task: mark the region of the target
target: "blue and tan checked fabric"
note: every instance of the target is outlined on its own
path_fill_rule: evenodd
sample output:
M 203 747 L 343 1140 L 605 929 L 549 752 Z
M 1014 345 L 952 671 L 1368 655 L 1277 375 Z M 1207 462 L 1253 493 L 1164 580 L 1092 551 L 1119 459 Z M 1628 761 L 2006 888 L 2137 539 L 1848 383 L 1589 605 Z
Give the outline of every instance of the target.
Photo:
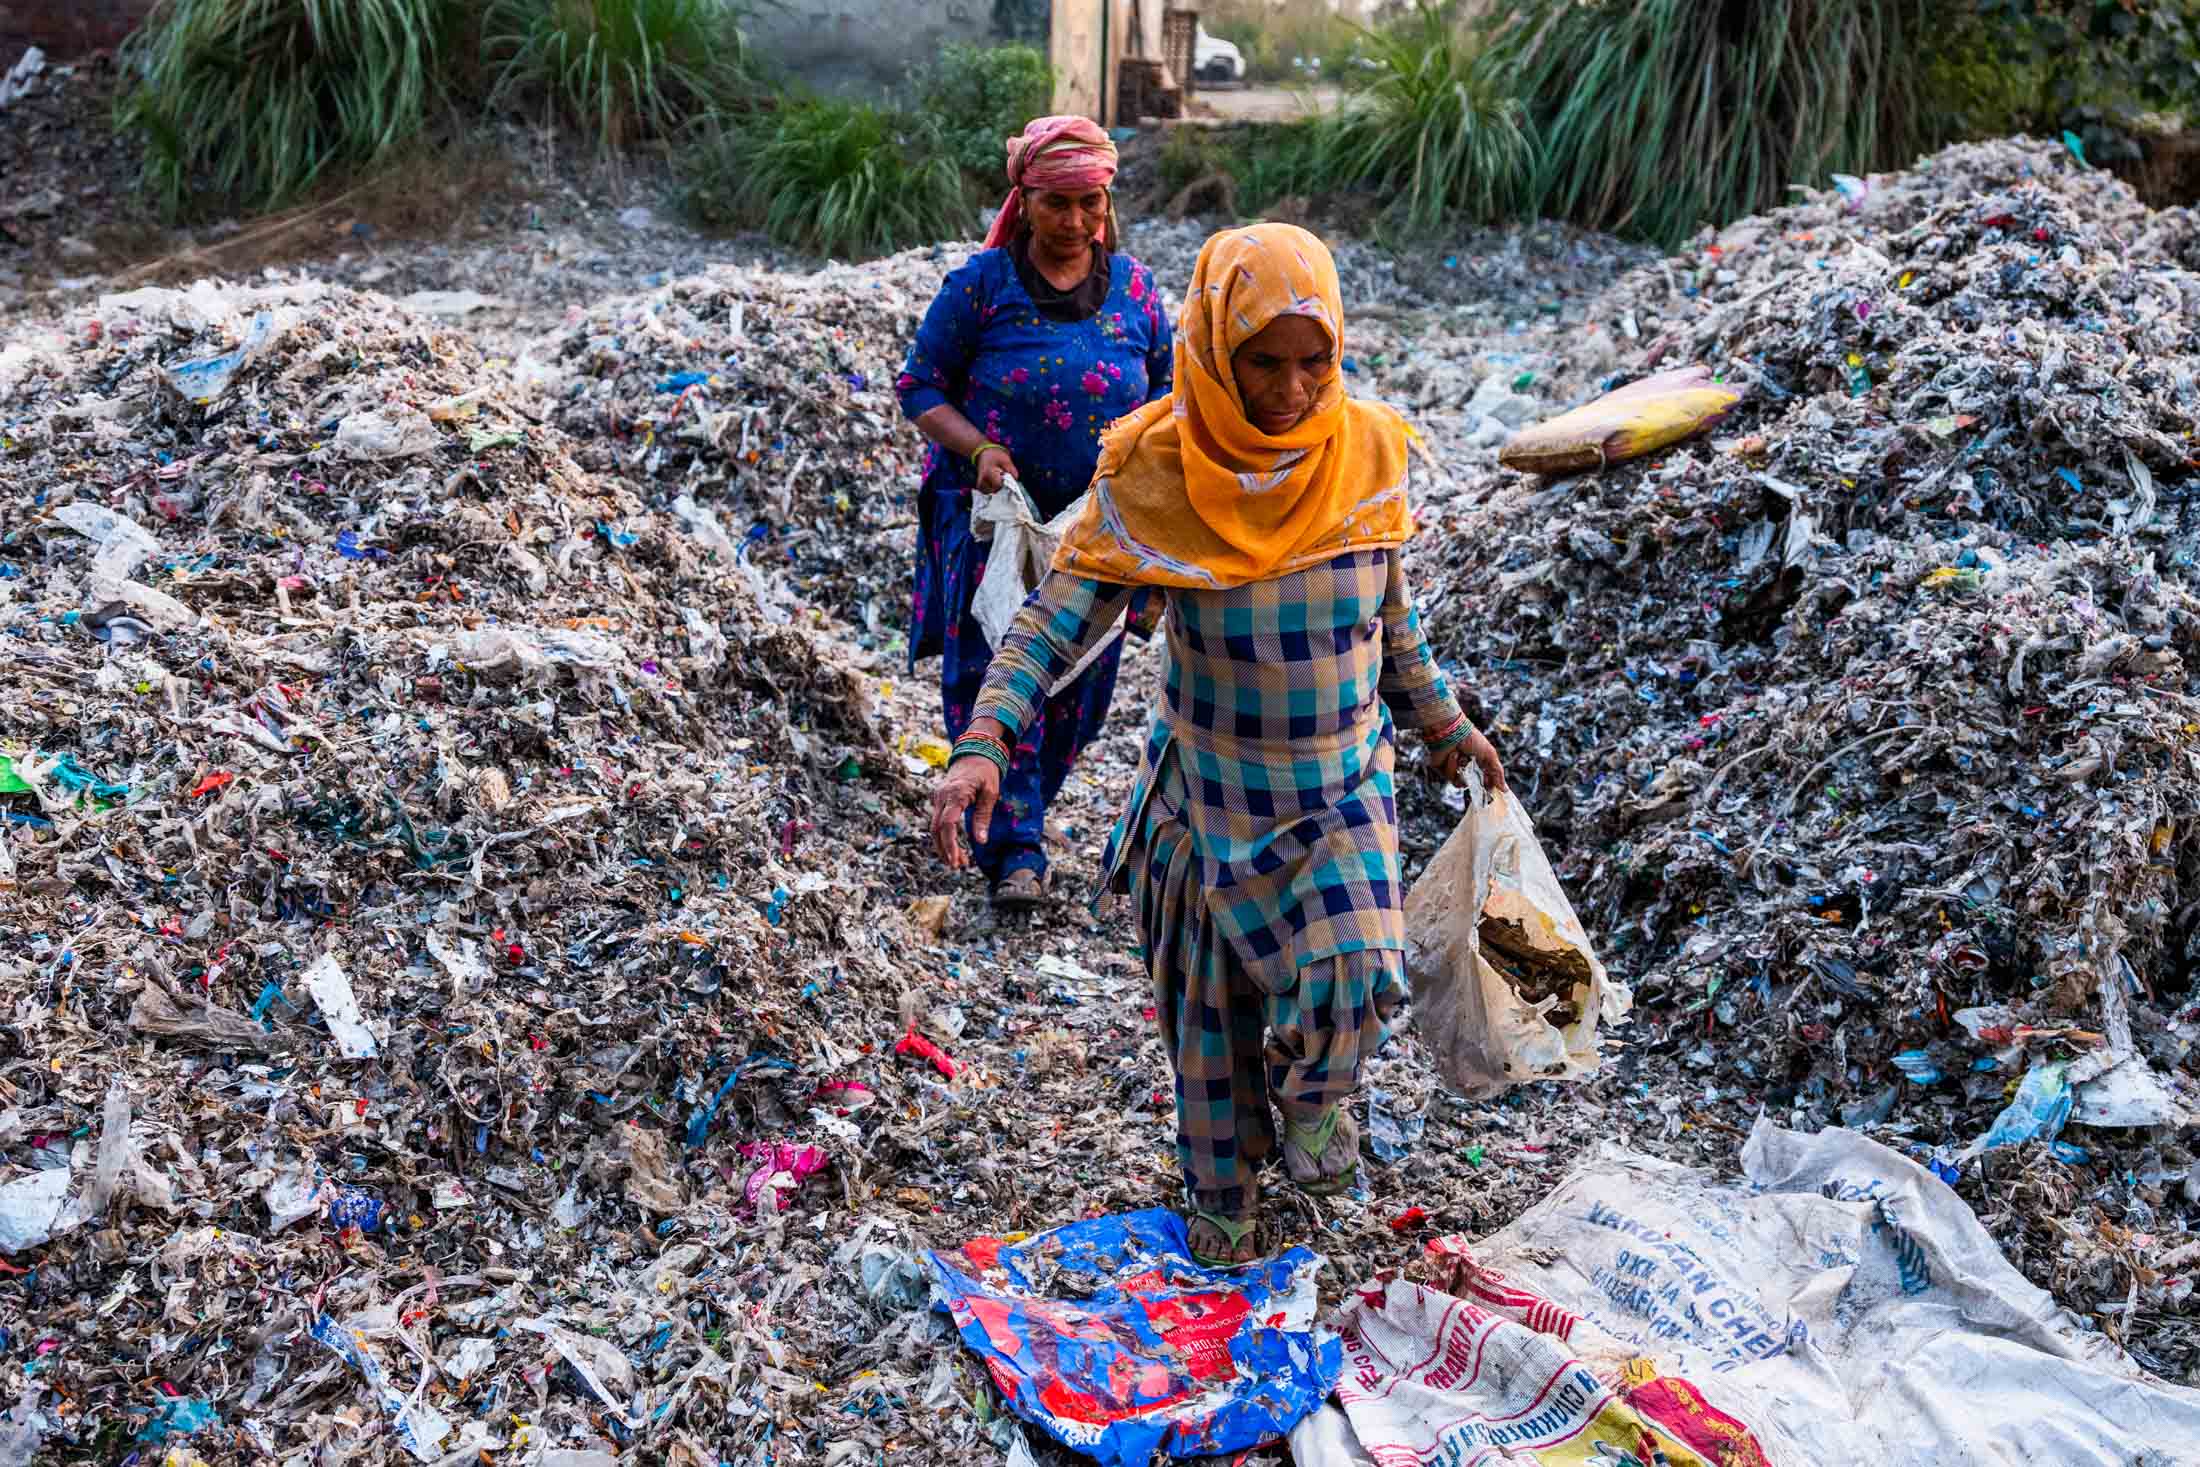
M 1106 874 L 1112 890 L 1128 890 L 1132 847 L 1158 775 L 1173 760 L 1187 789 L 1184 811 L 1205 910 L 1253 978 L 1271 994 L 1290 991 L 1303 965 L 1354 950 L 1404 950 L 1404 935 L 1395 809 L 1393 720 L 1426 731 L 1457 717 L 1457 702 L 1431 655 L 1396 550 L 1359 551 L 1277 579 L 1225 590 L 1170 589 L 1167 595 L 1168 679 L 1129 799 L 1110 839 Z M 1048 687 L 1121 616 L 1131 589 L 1055 573 L 1047 577 L 1004 640 L 974 710 L 1019 731 Z
M 1287 991 L 1271 993 L 1254 981 L 1207 913 L 1198 886 L 1200 866 L 1183 812 L 1186 788 L 1173 756 L 1166 760 L 1130 846 L 1129 871 L 1162 1040 L 1175 1074 L 1178 1160 L 1192 1207 L 1235 1217 L 1250 1211 L 1258 1170 L 1276 1151 L 1277 1133 L 1270 1101 L 1308 1125 L 1356 1091 L 1361 1065 L 1381 1041 L 1382 1025 L 1404 995 L 1402 954 L 1379 949 L 1350 952 L 1305 964 Z
M 1194 1207 L 1240 1216 L 1259 1167 L 1277 1146 L 1270 1099 L 1308 1122 L 1350 1095 L 1402 990 L 1404 932 L 1394 793 L 1394 720 L 1425 731 L 1451 723 L 1459 706 L 1429 651 L 1396 550 L 1365 550 L 1271 580 L 1226 590 L 1167 590 L 1168 679 L 1130 796 L 1108 842 L 1107 886 L 1134 895 L 1164 1043 L 1176 1072 L 1179 1158 Z M 1125 613 L 1132 589 L 1054 573 L 1047 577 L 1005 637 L 974 710 L 1019 732 L 1057 679 Z

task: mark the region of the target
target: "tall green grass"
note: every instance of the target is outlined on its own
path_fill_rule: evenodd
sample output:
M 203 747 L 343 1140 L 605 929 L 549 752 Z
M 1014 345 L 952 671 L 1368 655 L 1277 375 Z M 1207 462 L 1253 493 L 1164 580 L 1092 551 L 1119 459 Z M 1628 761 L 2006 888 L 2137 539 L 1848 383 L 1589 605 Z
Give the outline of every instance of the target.
M 489 0 L 481 18 L 483 58 L 496 71 L 491 100 L 503 106 L 541 99 L 595 134 L 604 148 L 613 150 L 646 135 L 665 135 L 690 118 L 737 102 L 753 84 L 753 60 L 742 27 L 748 8 L 741 0 Z
M 1491 44 L 1496 80 L 1526 102 L 1538 138 L 1538 158 L 1526 200 L 1536 211 L 1675 245 L 1704 224 L 1731 220 L 1779 203 L 1794 183 L 1822 185 L 1827 173 L 1904 165 L 1930 141 L 1920 98 L 1929 37 L 1930 0 L 1518 0 L 1498 10 Z
M 683 152 L 689 168 L 688 196 L 691 209 L 702 223 L 715 227 L 757 227 L 782 244 L 843 258 L 871 256 L 969 233 L 969 202 L 962 173 L 935 123 L 859 100 L 821 97 L 799 99 L 745 118 L 709 121 Z
M 1383 221 L 1412 235 L 1429 235 L 1458 213 L 1484 223 L 1517 210 L 1531 175 L 1534 152 L 1522 104 L 1510 93 L 1491 56 L 1453 18 L 1450 6 L 1421 3 L 1404 23 L 1364 35 L 1363 53 L 1373 66 L 1351 72 L 1351 86 L 1338 112 L 1316 125 L 1310 167 L 1314 187 L 1326 189 L 1372 189 L 1391 196 Z
M 1044 53 L 1025 45 L 982 46 L 948 45 L 938 59 L 917 71 L 908 89 L 915 110 L 937 121 L 948 153 L 973 184 L 997 195 L 1004 185 L 1006 139 L 1034 118 L 1048 113 L 1054 86 L 1053 71 Z
M 446 0 L 161 0 L 123 48 L 126 87 L 118 104 L 117 123 L 144 138 L 144 183 L 168 214 L 178 217 L 200 200 L 211 206 L 273 207 L 292 200 L 334 168 L 372 163 L 417 136 L 440 93 L 440 68 L 455 39 L 456 11 Z

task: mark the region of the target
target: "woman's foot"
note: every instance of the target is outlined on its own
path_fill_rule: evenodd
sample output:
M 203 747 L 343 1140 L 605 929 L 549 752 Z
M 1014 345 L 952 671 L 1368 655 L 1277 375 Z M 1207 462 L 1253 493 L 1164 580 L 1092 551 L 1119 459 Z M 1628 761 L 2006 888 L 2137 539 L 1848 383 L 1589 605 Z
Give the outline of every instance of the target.
M 1235 1216 L 1197 1210 L 1188 1213 L 1188 1244 L 1193 1259 L 1204 1267 L 1229 1268 L 1255 1262 L 1262 1256 L 1258 1237 L 1259 1225 L 1257 1215 Z
M 1326 1196 L 1351 1189 L 1357 1176 L 1359 1133 L 1347 1107 L 1340 1102 L 1306 1123 L 1286 1112 L 1282 1151 L 1286 1169 L 1293 1182 L 1311 1195 Z
M 1044 898 L 1044 882 L 1040 872 L 1030 868 L 1020 868 L 1008 873 L 993 889 L 991 901 L 994 909 L 1002 913 L 1028 912 L 1041 904 Z

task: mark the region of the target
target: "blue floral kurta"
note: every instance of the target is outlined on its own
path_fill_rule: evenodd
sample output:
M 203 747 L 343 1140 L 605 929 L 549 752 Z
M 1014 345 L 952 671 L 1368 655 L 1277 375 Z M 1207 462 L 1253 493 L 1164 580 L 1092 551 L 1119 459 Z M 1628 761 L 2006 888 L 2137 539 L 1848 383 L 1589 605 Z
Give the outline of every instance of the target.
M 1097 317 L 1065 323 L 1043 317 L 1022 285 L 1007 249 L 981 251 L 948 276 L 928 311 L 896 385 L 902 411 L 911 420 L 946 402 L 1012 455 L 1021 481 L 1046 517 L 1067 507 L 1090 485 L 1102 431 L 1117 418 L 1166 393 L 1171 385 L 1172 332 L 1147 269 L 1126 254 L 1110 255 L 1110 289 Z M 966 730 L 992 654 L 969 608 L 988 553 L 970 527 L 971 464 L 935 447 L 928 453 L 919 502 L 919 544 L 910 635 L 911 659 L 941 655 L 943 712 L 950 738 Z M 989 838 L 974 843 L 979 866 L 995 881 L 1017 868 L 1045 870 L 1044 816 L 1080 751 L 1103 724 L 1116 678 L 1119 648 L 1099 659 L 1022 729 Z

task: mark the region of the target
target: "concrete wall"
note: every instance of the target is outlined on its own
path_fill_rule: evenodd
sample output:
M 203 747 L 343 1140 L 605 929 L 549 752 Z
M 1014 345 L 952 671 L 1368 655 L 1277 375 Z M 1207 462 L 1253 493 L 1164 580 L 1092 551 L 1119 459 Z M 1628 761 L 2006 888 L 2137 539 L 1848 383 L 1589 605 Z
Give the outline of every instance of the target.
M 0 0 L 0 69 L 12 64 L 28 45 L 38 45 L 58 61 L 117 44 L 149 12 L 153 0 Z
M 1113 126 L 1118 121 L 1116 103 L 1121 61 L 1127 56 L 1161 57 L 1162 14 L 1167 0 L 1053 0 L 1049 54 L 1056 78 L 1054 112 L 1088 116 Z
M 782 8 L 766 8 L 749 22 L 750 38 L 767 58 L 797 79 L 821 90 L 877 96 L 898 83 L 911 68 L 931 60 L 949 43 L 987 44 L 1016 29 L 1025 5 L 994 0 L 786 0 Z

